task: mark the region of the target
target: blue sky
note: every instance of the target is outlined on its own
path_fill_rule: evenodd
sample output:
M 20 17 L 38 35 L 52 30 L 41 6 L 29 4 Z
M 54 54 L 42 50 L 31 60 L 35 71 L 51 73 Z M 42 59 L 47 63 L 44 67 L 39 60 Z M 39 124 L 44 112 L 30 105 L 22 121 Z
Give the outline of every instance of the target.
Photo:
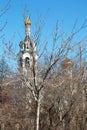
M 7 26 L 4 31 L 7 40 L 11 40 L 12 39 L 17 41 L 15 42 L 18 42 L 22 39 L 20 38 L 24 38 L 25 29 L 24 26 L 24 21 L 23 16 L 25 8 L 28 10 L 31 16 L 32 26 L 31 28 L 35 27 L 35 23 L 37 20 L 39 15 L 43 18 L 45 16 L 47 16 L 46 20 L 46 24 L 44 28 L 45 34 L 47 33 L 47 34 L 51 32 L 54 28 L 57 20 L 60 22 L 63 21 L 63 27 L 65 32 L 68 33 L 69 33 L 72 28 L 73 25 L 75 20 L 78 19 L 78 26 L 83 23 L 84 19 L 87 19 L 87 0 L 11 0 L 10 7 L 10 8 L 7 13 L 4 14 L 2 19 L 0 19 L 0 21 L 3 23 L 6 19 L 8 23 Z M 2 1 L 0 0 L 0 9 L 2 9 L 7 1 L 8 0 L 4 0 Z M 85 32 L 81 34 L 83 35 L 81 36 L 85 36 L 87 33 L 87 29 L 83 31 Z M 20 37 L 19 35 L 20 33 Z
M 42 19 L 45 15 L 46 17 L 46 23 L 43 30 L 43 37 L 44 37 L 54 30 L 57 19 L 58 20 L 61 26 L 62 20 L 63 22 L 63 26 L 62 24 L 64 31 L 68 34 L 69 34 L 76 19 L 78 19 L 77 28 L 82 24 L 85 19 L 87 19 L 87 0 L 11 0 L 10 7 L 8 11 L 0 18 L 0 25 L 2 25 L 7 19 L 7 25 L 5 28 L 2 33 L 5 34 L 5 38 L 7 42 L 9 41 L 13 41 L 13 43 L 16 51 L 17 50 L 18 52 L 19 46 L 19 42 L 24 39 L 25 35 L 25 31 L 23 13 L 24 15 L 25 10 L 28 10 L 30 15 L 31 15 L 31 23 L 32 21 L 31 31 L 31 33 L 34 27 L 35 29 L 35 25 L 36 21 L 38 21 L 39 14 Z M 87 29 L 85 29 L 77 36 L 80 38 L 84 38 L 82 37 L 87 36 Z M 2 9 L 7 2 L 9 0 L 0 0 L 0 10 Z

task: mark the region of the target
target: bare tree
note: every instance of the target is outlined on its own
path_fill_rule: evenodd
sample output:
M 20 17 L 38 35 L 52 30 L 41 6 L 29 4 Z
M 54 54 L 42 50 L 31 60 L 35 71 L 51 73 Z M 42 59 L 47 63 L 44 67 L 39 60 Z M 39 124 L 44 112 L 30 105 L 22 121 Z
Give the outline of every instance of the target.
M 31 70 L 31 77 L 27 76 L 27 77 L 22 75 L 22 81 L 29 89 L 32 95 L 35 102 L 35 125 L 34 123 L 35 128 L 33 129 L 38 130 L 39 130 L 40 124 L 40 117 L 41 105 L 43 100 L 44 94 L 44 87 L 46 90 L 46 82 L 48 82 L 48 80 L 52 75 L 55 71 L 56 65 L 58 66 L 64 58 L 68 52 L 68 47 L 71 46 L 71 42 L 76 34 L 87 26 L 86 21 L 81 25 L 81 27 L 80 28 L 76 30 L 75 28 L 75 24 L 72 30 L 70 35 L 67 38 L 63 39 L 62 36 L 64 35 L 60 35 L 58 33 L 58 25 L 57 23 L 56 28 L 53 35 L 53 47 L 48 58 L 49 59 L 47 64 L 48 65 L 44 67 L 40 69 L 40 68 L 36 66 L 36 64 L 34 52 L 32 54 L 33 58 L 33 62 Z M 69 103 L 64 103 L 69 105 L 65 107 L 60 107 L 59 109 L 60 113 L 60 120 L 64 121 L 63 119 L 65 118 L 66 121 L 66 114 L 71 113 L 71 109 L 73 105 L 74 100 L 73 102 L 71 91 L 69 94 L 69 96 L 70 100 L 68 101 L 63 99 L 65 97 L 62 97 L 62 99 L 60 105 L 64 106 L 63 101 L 67 102 Z M 58 85 L 52 83 L 53 86 L 63 86 L 63 82 L 65 84 L 66 81 L 63 80 L 63 77 L 62 80 L 60 84 L 58 82 Z M 61 89 L 61 91 L 62 91 L 66 90 L 65 94 L 66 96 L 69 91 L 69 88 L 67 91 L 67 86 L 68 85 L 64 86 L 64 90 Z M 60 47 L 58 45 L 58 40 L 60 37 L 61 36 L 61 40 Z M 56 76 L 55 78 L 55 76 L 51 79 L 55 81 Z M 43 52 L 42 51 L 41 56 L 45 53 Z M 49 116 L 50 120 L 50 124 L 51 123 L 51 119 Z M 50 109 L 49 107 L 49 113 L 50 111 L 51 107 Z M 53 106 L 51 106 L 53 109 L 54 104 Z M 63 96 L 63 93 L 61 95 Z M 65 127 L 64 125 L 63 127 Z M 46 46 L 45 47 L 46 49 Z M 33 49 L 34 51 L 34 48 Z M 46 53 L 47 55 L 47 52 Z M 59 99 L 60 101 L 60 98 Z M 70 122 L 70 119 L 69 120 Z
M 80 130 L 80 126 L 78 129 L 76 128 L 78 123 L 82 121 L 83 120 L 79 121 L 79 115 L 81 108 L 82 110 L 82 104 L 81 107 L 77 107 L 76 103 L 80 106 L 80 102 L 78 101 L 82 101 L 80 93 L 82 92 L 81 86 L 83 82 L 83 86 L 85 85 L 84 91 L 86 96 L 87 92 L 86 91 L 86 81 L 84 77 L 84 80 L 80 81 L 80 86 L 79 84 L 79 80 L 78 75 L 75 75 L 74 78 L 68 77 L 70 76 L 65 75 L 65 70 L 61 70 L 61 62 L 65 59 L 68 52 L 72 47 L 71 44 L 73 41 L 74 36 L 87 26 L 86 20 L 76 31 L 76 23 L 75 23 L 69 36 L 64 38 L 64 33 L 59 34 L 59 30 L 58 23 L 56 25 L 55 31 L 53 32 L 52 37 L 51 43 L 52 47 L 50 51 L 47 52 L 47 42 L 49 45 L 49 40 L 44 40 L 45 42 L 42 52 L 41 50 L 38 57 L 40 58 L 36 60 L 35 49 L 36 45 L 40 49 L 36 51 L 40 51 L 41 44 L 38 43 L 34 46 L 32 46 L 32 58 L 33 56 L 32 62 L 32 66 L 27 66 L 27 74 L 23 74 L 21 71 L 16 74 L 13 78 L 11 77 L 3 84 L 8 86 L 8 85 L 12 86 L 10 89 L 13 106 L 12 107 L 13 110 L 10 110 L 11 116 L 10 120 L 9 121 L 11 125 L 11 122 L 14 126 L 14 123 L 10 121 L 12 119 L 17 120 L 18 118 L 18 122 L 16 124 L 16 129 L 20 129 L 18 128 L 25 129 L 29 129 L 28 128 L 36 130 L 42 129 L 45 130 L 47 129 L 52 130 L 62 129 L 67 130 L 71 129 L 71 130 L 75 128 L 78 130 Z M 41 30 L 40 26 L 35 33 L 34 37 L 38 42 L 38 36 Z M 43 66 L 41 65 L 39 60 L 41 59 L 41 58 L 46 60 L 43 62 Z M 32 120 L 30 122 L 29 117 L 29 115 Z M 77 123 L 76 126 L 72 126 L 75 124 L 73 123 Z M 32 124 L 32 127 L 28 126 Z M 9 47 L 6 48 L 9 50 Z M 76 118 L 78 118 L 77 122 L 76 119 Z M 10 129 L 12 128 L 14 127 L 10 127 Z M 71 88 L 72 85 L 72 90 Z M 78 99 L 77 97 L 78 94 Z

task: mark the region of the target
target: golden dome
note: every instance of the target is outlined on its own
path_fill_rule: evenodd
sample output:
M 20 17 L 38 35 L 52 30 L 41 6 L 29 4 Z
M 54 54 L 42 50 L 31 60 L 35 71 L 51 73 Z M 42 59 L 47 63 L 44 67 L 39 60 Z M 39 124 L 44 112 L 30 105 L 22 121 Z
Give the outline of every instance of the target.
M 25 25 L 31 25 L 31 22 L 29 18 L 26 18 L 25 23 Z
M 64 69 L 68 68 L 72 68 L 74 63 L 68 58 L 66 58 L 62 63 L 62 68 Z

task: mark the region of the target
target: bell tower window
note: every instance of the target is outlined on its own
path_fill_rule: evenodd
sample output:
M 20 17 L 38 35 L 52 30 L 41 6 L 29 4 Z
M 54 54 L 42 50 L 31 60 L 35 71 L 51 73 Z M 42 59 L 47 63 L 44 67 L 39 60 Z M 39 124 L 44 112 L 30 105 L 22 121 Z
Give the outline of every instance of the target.
M 30 66 L 30 59 L 27 57 L 26 56 L 25 62 L 25 66 L 28 67 Z
M 22 67 L 22 58 L 20 58 L 19 63 L 20 63 L 20 67 Z

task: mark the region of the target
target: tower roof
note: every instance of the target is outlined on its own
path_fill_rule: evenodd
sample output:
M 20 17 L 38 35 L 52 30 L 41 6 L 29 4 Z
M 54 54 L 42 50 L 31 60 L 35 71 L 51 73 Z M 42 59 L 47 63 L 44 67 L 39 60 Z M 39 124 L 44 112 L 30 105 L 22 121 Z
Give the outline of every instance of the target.
M 27 25 L 31 25 L 31 22 L 29 18 L 27 17 L 25 21 L 25 27 Z
M 67 58 L 61 63 L 62 67 L 63 69 L 64 67 L 64 69 L 73 67 L 73 63 L 74 64 L 69 58 Z

